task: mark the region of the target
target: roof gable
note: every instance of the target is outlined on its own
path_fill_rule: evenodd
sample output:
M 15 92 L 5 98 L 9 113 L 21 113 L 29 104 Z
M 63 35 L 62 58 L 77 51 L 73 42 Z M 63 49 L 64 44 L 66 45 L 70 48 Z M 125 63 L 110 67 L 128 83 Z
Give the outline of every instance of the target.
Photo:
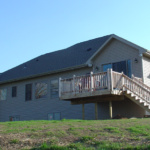
M 87 61 L 86 64 L 87 62 L 87 64 L 91 62 L 93 58 L 95 58 L 96 55 L 100 52 L 101 52 L 104 47 L 113 39 L 115 39 L 132 47 L 138 50 L 140 55 L 140 53 L 146 53 L 147 51 L 147 50 L 135 44 L 120 37 L 114 34 L 112 34 L 104 44 L 100 47 L 99 48 Z

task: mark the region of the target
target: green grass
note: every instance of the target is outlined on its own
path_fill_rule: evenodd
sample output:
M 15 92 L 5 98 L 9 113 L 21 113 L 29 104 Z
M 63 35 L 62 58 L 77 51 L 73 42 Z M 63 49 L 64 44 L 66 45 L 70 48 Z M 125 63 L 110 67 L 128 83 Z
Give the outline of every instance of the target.
M 32 150 L 96 150 L 94 149 L 101 150 L 120 150 L 118 149 L 123 150 L 149 150 L 150 148 L 150 146 L 143 145 L 139 146 L 133 146 L 128 144 L 124 145 L 120 143 L 114 143 L 102 142 L 98 145 L 100 146 L 94 147 L 85 147 L 87 146 L 80 144 L 82 143 L 72 144 L 71 144 L 67 146 L 63 146 L 51 145 L 53 146 L 48 145 L 45 143 L 40 146 L 41 147 L 35 148 L 30 149 Z
M 17 139 L 12 139 L 10 142 L 10 144 L 15 144 L 19 143 L 19 140 Z
M 137 150 L 146 149 L 144 150 L 150 149 L 150 118 L 143 119 L 134 119 L 112 120 L 92 120 L 86 121 L 88 120 L 68 120 L 64 119 L 60 121 L 47 121 L 43 120 L 39 121 L 29 121 L 7 122 L 0 122 L 0 136 L 1 149 L 35 150 L 64 150 L 62 149 L 69 150 L 105 150 L 128 149 L 132 149 Z

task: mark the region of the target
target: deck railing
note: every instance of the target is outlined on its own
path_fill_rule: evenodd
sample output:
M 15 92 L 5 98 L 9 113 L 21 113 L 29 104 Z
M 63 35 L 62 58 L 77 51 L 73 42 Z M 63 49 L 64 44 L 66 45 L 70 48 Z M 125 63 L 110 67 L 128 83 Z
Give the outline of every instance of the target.
M 141 79 L 139 78 L 133 78 L 135 79 L 130 78 L 124 74 L 122 73 L 114 72 L 113 70 L 113 78 L 112 83 L 113 81 L 114 87 L 115 87 L 121 91 L 121 90 L 124 91 L 128 90 L 141 99 L 149 104 L 150 104 L 150 87 L 143 83 Z
M 119 72 L 112 71 L 112 69 L 108 69 L 107 72 L 102 72 L 93 74 L 92 71 L 90 75 L 80 76 L 73 76 L 73 78 L 61 79 L 60 78 L 59 89 L 59 96 L 64 95 L 69 93 L 70 94 L 75 95 L 79 93 L 84 93 L 89 92 L 93 93 L 95 91 L 102 90 L 106 89 L 111 92 L 115 90 L 116 91 L 130 90 L 133 93 L 144 100 L 145 101 L 150 104 L 150 87 L 144 84 L 141 79 L 135 77 L 131 79 L 122 73 L 117 73 Z
M 80 76 L 73 76 L 73 78 L 61 79 L 60 80 L 60 89 L 61 93 L 59 94 L 72 93 L 74 94 L 79 93 L 88 92 L 100 89 L 103 89 L 108 87 L 108 85 L 107 72 L 103 72 L 101 73 L 97 73 L 95 74 L 91 73 L 90 75 Z
M 124 81 L 123 87 L 125 91 L 128 90 L 130 90 L 133 94 L 137 96 L 141 99 L 149 104 L 150 104 L 150 91 L 148 86 L 143 83 L 141 84 L 130 78 L 123 74 L 122 79 L 123 77 Z

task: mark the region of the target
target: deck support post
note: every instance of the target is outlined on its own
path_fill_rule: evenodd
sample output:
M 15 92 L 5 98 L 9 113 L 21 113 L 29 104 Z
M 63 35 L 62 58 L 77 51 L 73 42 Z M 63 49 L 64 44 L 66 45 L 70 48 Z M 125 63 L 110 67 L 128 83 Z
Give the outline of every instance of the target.
M 110 119 L 112 119 L 112 101 L 109 101 L 109 109 Z
M 82 104 L 82 118 L 84 121 L 85 117 L 85 113 L 84 108 L 84 104 Z
M 98 110 L 97 103 L 95 103 L 95 120 L 98 120 Z
M 61 96 L 61 78 L 59 78 L 59 99 Z

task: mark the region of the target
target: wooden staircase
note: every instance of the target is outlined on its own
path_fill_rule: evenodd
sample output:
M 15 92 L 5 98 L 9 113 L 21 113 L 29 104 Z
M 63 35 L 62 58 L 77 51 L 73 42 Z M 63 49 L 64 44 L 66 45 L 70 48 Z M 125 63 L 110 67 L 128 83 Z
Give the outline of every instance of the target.
M 150 104 L 146 102 L 142 99 L 137 96 L 130 91 L 128 90 L 124 92 L 124 95 L 138 105 L 144 109 L 148 112 L 150 112 Z
M 120 83 L 116 83 L 120 86 L 116 87 L 120 90 L 118 91 L 122 91 L 123 96 L 124 95 L 132 101 L 141 107 L 148 112 L 150 112 L 150 87 L 145 84 L 140 80 L 134 79 L 135 78 L 130 78 L 123 74 L 123 73 L 121 74 L 119 73 L 121 77 Z M 112 78 L 116 76 L 116 73 L 118 76 L 118 73 L 117 72 L 113 72 L 113 76 Z M 113 81 L 115 81 L 114 79 Z

